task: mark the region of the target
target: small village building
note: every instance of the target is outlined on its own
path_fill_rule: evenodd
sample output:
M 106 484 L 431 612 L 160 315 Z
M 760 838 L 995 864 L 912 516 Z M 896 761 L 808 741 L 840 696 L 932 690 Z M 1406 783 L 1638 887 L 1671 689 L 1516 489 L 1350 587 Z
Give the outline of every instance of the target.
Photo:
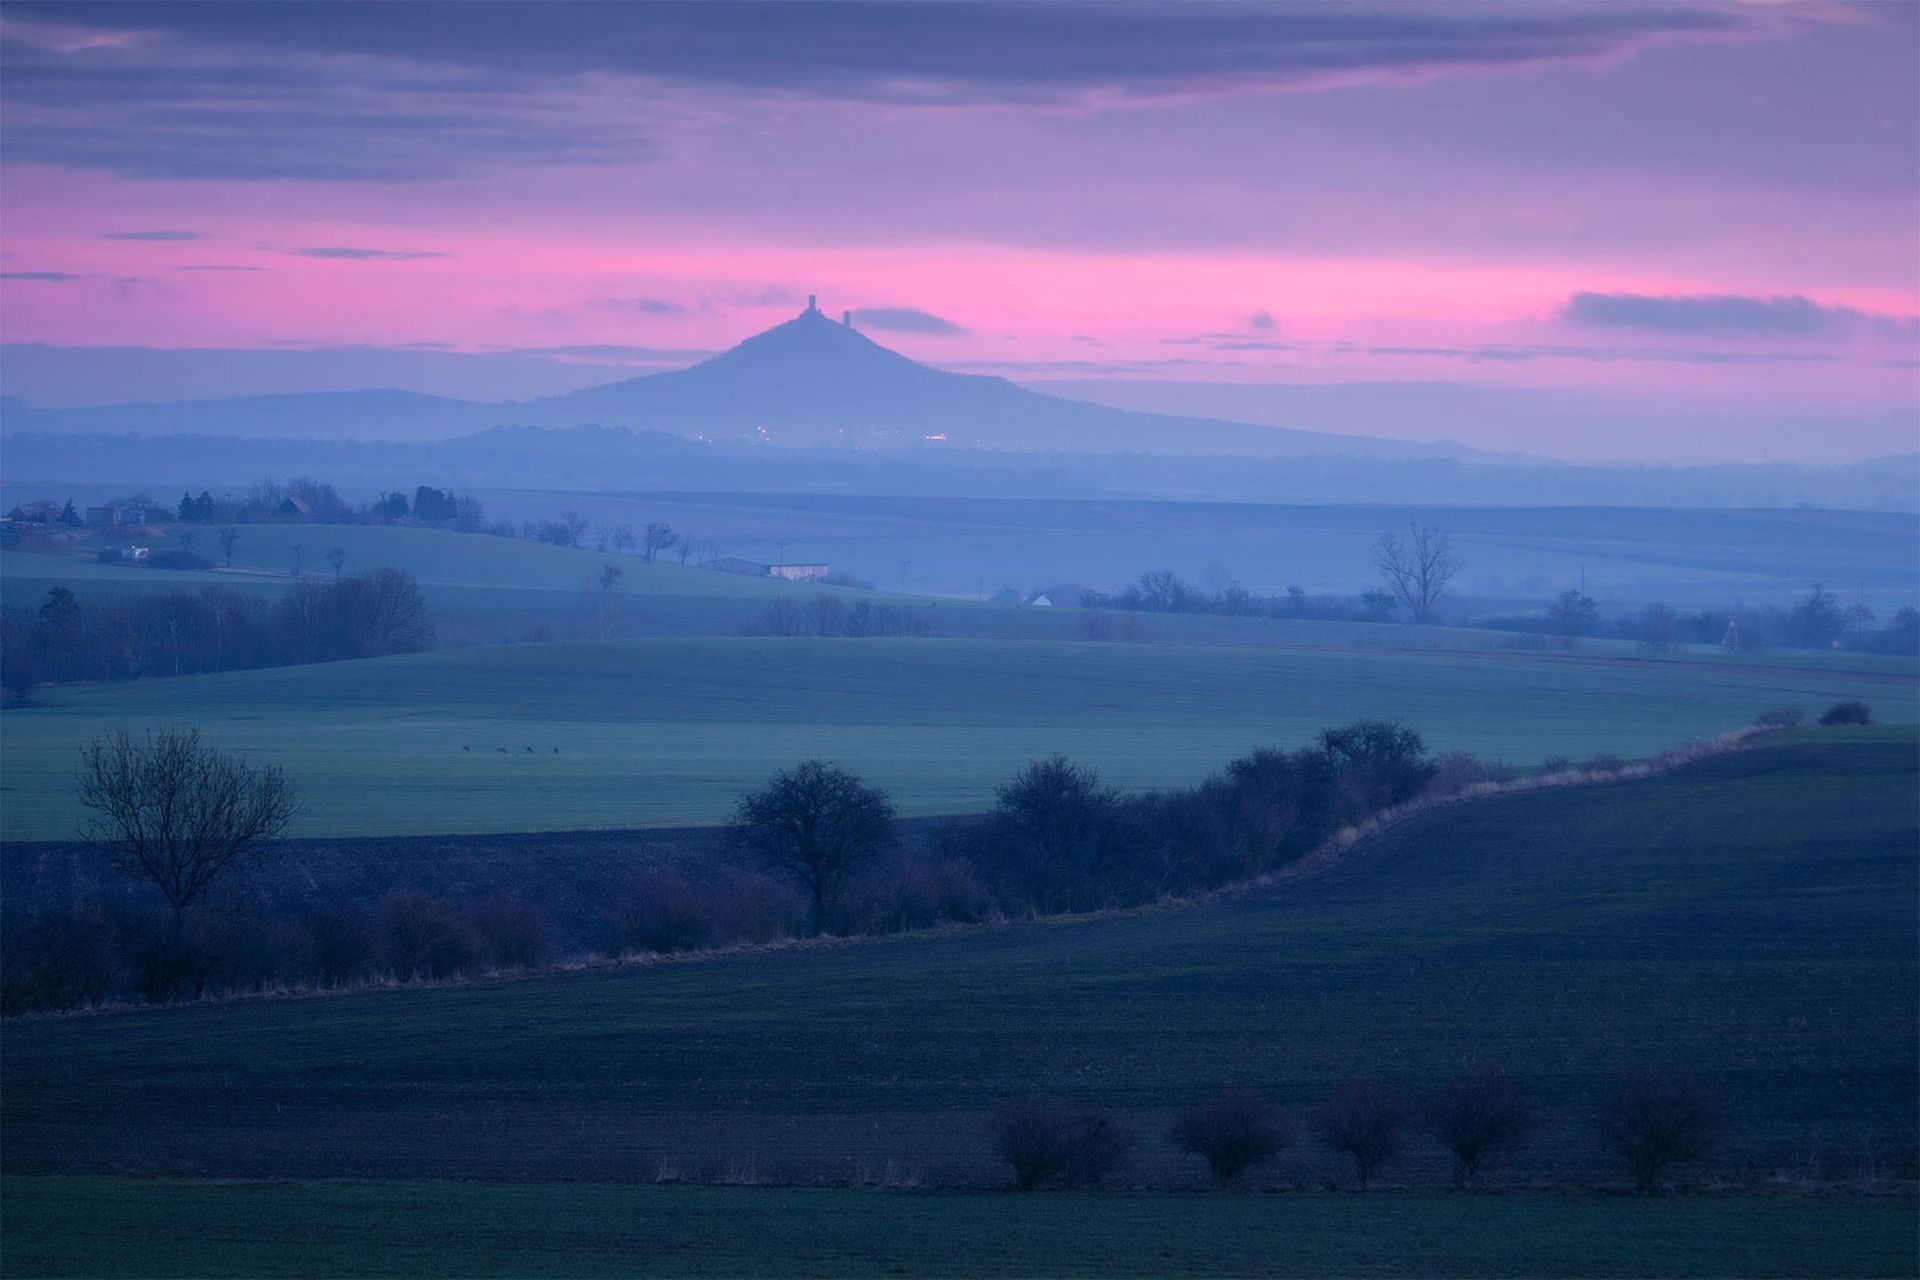
M 90 526 L 113 527 L 170 523 L 177 517 L 172 509 L 157 507 L 114 505 L 88 506 L 85 510 L 85 522 Z
M 61 502 L 42 500 L 19 504 L 7 513 L 6 518 L 9 522 L 20 524 L 52 524 L 60 521 L 64 506 Z
M 120 549 L 119 557 L 122 561 L 133 562 L 144 561 L 150 558 L 150 547 L 130 545 Z
M 287 519 L 303 519 L 311 516 L 311 505 L 299 495 L 289 495 L 275 510 L 275 517 Z
M 1053 603 L 1048 595 L 1041 593 L 1034 593 L 1025 600 L 1024 604 L 1029 607 L 1052 607 Z
M 798 582 L 816 582 L 825 580 L 831 567 L 824 563 L 795 563 L 775 565 L 729 556 L 707 562 L 706 567 L 719 571 L 757 577 L 769 577 Z

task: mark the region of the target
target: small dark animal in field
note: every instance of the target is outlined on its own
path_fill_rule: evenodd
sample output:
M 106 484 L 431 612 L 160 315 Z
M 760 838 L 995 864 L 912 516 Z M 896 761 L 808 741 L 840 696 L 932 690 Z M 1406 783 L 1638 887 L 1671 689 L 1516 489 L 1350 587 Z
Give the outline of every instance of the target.
M 504 746 L 497 747 L 497 752 L 503 754 L 508 753 L 508 749 Z
M 533 753 L 533 749 L 530 745 L 524 748 L 527 753 Z
M 552 748 L 552 752 L 555 754 L 560 754 L 560 750 L 557 746 Z
M 471 753 L 471 747 L 463 745 L 462 751 Z

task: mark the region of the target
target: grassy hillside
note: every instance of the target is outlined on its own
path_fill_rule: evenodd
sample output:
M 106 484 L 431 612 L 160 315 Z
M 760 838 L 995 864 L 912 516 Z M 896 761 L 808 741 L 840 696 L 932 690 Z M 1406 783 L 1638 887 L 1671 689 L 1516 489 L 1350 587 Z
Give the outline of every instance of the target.
M 1917 869 L 1920 793 L 1913 731 L 1857 729 L 1783 737 L 1652 780 L 1509 795 L 1438 811 L 1388 834 L 1327 875 L 1202 907 L 957 932 L 487 985 L 16 1023 L 0 1046 L 7 1172 L 141 1170 L 216 1175 L 649 1179 L 660 1166 L 848 1177 L 889 1162 L 936 1177 L 987 1177 L 982 1119 L 1002 1099 L 1031 1094 L 1114 1106 L 1146 1134 L 1142 1171 L 1157 1178 L 1196 1174 L 1155 1140 L 1175 1106 L 1225 1085 L 1267 1088 L 1298 1116 L 1333 1083 L 1368 1075 L 1414 1091 L 1476 1061 L 1502 1062 L 1534 1090 L 1547 1124 L 1513 1176 L 1593 1175 L 1590 1107 L 1617 1071 L 1641 1068 L 1695 1072 L 1724 1093 L 1732 1124 L 1719 1172 L 1852 1177 L 1868 1154 L 1880 1170 L 1912 1176 L 1916 1129 Z M 1334 1169 L 1303 1141 L 1272 1176 L 1312 1180 Z M 1408 1172 L 1439 1177 L 1439 1153 L 1419 1144 Z
M 3 1182 L 8 1211 L 0 1252 L 11 1274 L 52 1277 L 533 1276 L 1005 1277 L 1052 1276 L 1536 1276 L 1605 1273 L 1612 1276 L 1907 1276 L 1916 1266 L 1911 1200 L 1719 1198 L 1577 1200 L 1562 1196 L 995 1196 L 864 1191 L 381 1182 L 324 1183 L 12 1178 Z
M 890 791 L 908 815 L 978 811 L 996 787 L 1029 759 L 1061 751 L 1097 766 L 1114 782 L 1132 789 L 1190 782 L 1258 744 L 1298 745 L 1326 726 L 1365 716 L 1401 718 L 1422 730 L 1435 749 L 1463 749 L 1529 764 L 1554 754 L 1639 756 L 1746 723 L 1759 709 L 1784 704 L 1820 708 L 1842 697 L 1863 697 L 1893 723 L 1916 719 L 1913 676 L 1813 666 L 1616 660 L 1592 655 L 1186 647 L 1037 641 L 755 639 L 738 637 L 505 646 L 320 665 L 44 690 L 33 707 L 8 712 L 0 750 L 0 831 L 9 839 L 65 839 L 76 827 L 71 781 L 77 748 L 98 732 L 185 723 L 202 726 L 215 742 L 286 766 L 308 803 L 295 835 L 516 831 L 713 820 L 724 816 L 741 790 L 809 754 L 848 763 Z

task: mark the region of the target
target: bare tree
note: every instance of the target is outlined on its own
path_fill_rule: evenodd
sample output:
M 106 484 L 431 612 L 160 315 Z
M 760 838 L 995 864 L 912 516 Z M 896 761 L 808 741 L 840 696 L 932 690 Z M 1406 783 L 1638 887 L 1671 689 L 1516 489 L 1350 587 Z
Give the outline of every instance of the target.
M 888 797 L 843 768 L 809 759 L 789 770 L 776 773 L 762 790 L 741 796 L 731 834 L 737 847 L 757 855 L 769 869 L 792 877 L 812 898 L 812 928 L 817 934 L 827 925 L 848 875 L 883 850 L 891 842 L 894 812 Z
M 1438 604 L 1462 566 L 1450 550 L 1450 534 L 1430 524 L 1413 523 L 1405 537 L 1395 532 L 1384 532 L 1373 546 L 1375 560 L 1389 591 L 1399 603 L 1410 611 L 1417 623 L 1431 623 Z
M 589 637 L 595 639 L 610 639 L 617 633 L 622 611 L 622 593 L 624 581 L 624 570 L 617 566 L 609 564 L 587 578 L 582 588 L 582 612 Z
M 1534 1112 L 1525 1093 L 1511 1077 L 1497 1067 L 1487 1066 L 1449 1081 L 1425 1105 L 1425 1120 L 1434 1137 L 1455 1157 L 1454 1185 L 1465 1186 L 1490 1158 L 1518 1149 L 1535 1126 Z
M 1375 1084 L 1357 1082 L 1341 1086 L 1322 1103 L 1314 1115 L 1314 1127 L 1324 1146 L 1352 1158 L 1360 1187 L 1367 1187 L 1379 1169 L 1399 1156 L 1409 1116 L 1405 1102 L 1397 1093 Z
M 335 546 L 329 550 L 326 556 L 327 563 L 333 568 L 336 582 L 340 577 L 347 554 L 342 546 Z
M 674 532 L 669 524 L 662 522 L 648 522 L 643 529 L 642 547 L 645 560 L 650 563 L 654 561 L 659 552 L 672 546 L 675 539 Z
M 638 536 L 631 524 L 621 523 L 613 526 L 609 534 L 609 544 L 614 551 L 621 554 L 631 554 L 639 544 Z
M 417 580 L 411 573 L 387 565 L 343 580 L 338 589 L 344 594 L 338 607 L 353 620 L 351 631 L 361 651 L 372 656 L 418 651 L 432 644 L 434 626 L 431 612 Z
M 680 564 L 686 565 L 695 548 L 695 541 L 691 534 L 683 533 L 676 537 L 673 546 Z
M 224 562 L 226 567 L 231 568 L 234 546 L 240 536 L 240 531 L 232 526 L 225 526 L 219 530 L 218 539 L 224 554 Z
M 235 860 L 282 832 L 300 810 L 293 788 L 277 765 L 255 769 L 202 742 L 198 729 L 157 731 L 137 740 L 124 731 L 93 740 L 82 752 L 78 799 L 93 815 L 81 832 L 89 844 L 105 853 L 126 876 L 155 885 L 171 906 L 177 935 L 184 912 Z
M 1232 1185 L 1253 1165 L 1273 1160 L 1287 1143 L 1287 1130 L 1277 1106 L 1249 1090 L 1230 1090 L 1180 1112 L 1167 1133 L 1168 1142 L 1181 1151 L 1205 1158 L 1216 1181 L 1222 1185 Z
M 1641 1192 L 1655 1191 L 1664 1172 L 1672 1165 L 1700 1160 L 1710 1153 L 1725 1125 L 1717 1097 L 1692 1077 L 1640 1075 L 1624 1079 L 1602 1106 L 1595 1123 L 1602 1144 L 1626 1162 Z
M 591 521 L 573 508 L 561 511 L 558 523 L 566 539 L 565 545 L 579 546 L 583 535 L 587 532 Z

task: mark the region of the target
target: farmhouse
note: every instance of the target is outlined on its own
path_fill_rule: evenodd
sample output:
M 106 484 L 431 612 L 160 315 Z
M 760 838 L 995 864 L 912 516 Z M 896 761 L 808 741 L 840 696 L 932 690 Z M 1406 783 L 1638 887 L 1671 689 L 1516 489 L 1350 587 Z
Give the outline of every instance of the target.
M 737 557 L 722 557 L 707 563 L 707 567 L 718 571 L 758 577 L 773 577 L 796 582 L 816 582 L 825 580 L 831 567 L 824 563 L 770 565 Z
M 150 556 L 150 547 L 130 545 L 119 549 L 119 558 L 123 561 L 135 562 L 148 560 Z
M 175 513 L 167 508 L 133 505 L 90 506 L 84 511 L 87 525 L 108 527 L 166 523 L 174 518 Z
M 303 519 L 309 517 L 312 512 L 310 504 L 299 495 L 288 495 L 274 511 L 276 517 L 287 519 Z
M 63 510 L 62 503 L 43 500 L 24 503 L 16 506 L 7 513 L 6 518 L 9 522 L 24 524 L 49 524 L 59 522 Z

